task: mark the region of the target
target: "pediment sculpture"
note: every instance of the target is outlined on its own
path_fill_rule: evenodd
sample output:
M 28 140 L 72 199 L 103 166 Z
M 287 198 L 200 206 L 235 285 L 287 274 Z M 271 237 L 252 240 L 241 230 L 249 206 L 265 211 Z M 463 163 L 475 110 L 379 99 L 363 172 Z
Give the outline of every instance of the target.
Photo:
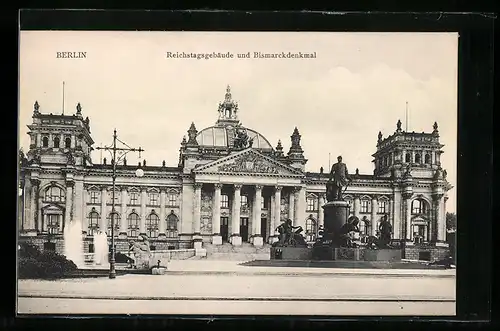
M 256 155 L 248 154 L 241 156 L 237 158 L 231 163 L 224 164 L 218 167 L 218 171 L 223 172 L 239 172 L 256 173 L 279 174 L 280 172 L 276 166 L 265 160 Z

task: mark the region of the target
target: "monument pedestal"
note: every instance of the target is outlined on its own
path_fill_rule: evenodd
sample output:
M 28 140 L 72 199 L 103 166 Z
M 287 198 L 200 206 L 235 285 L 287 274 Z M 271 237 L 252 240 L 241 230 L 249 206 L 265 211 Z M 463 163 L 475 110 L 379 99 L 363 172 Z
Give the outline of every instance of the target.
M 231 244 L 234 246 L 241 246 L 242 244 L 242 240 L 241 236 L 239 236 L 235 235 L 231 237 Z
M 260 236 L 257 236 L 253 237 L 253 245 L 256 247 L 262 247 L 263 245 L 263 238 Z
M 348 202 L 344 201 L 332 201 L 327 203 L 322 207 L 324 210 L 324 230 L 323 238 L 332 240 L 334 236 L 339 234 L 339 232 L 342 227 L 347 221 L 349 213 L 349 206 Z
M 222 245 L 222 236 L 218 235 L 213 235 L 212 238 L 212 244 L 215 245 Z

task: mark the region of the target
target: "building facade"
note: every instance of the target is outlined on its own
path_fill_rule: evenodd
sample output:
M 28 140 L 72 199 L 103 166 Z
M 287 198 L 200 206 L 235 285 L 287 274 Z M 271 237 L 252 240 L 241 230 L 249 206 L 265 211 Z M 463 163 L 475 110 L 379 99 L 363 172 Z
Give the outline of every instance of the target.
M 307 242 L 314 241 L 322 224 L 328 171 L 310 172 L 305 169 L 307 161 L 301 145 L 301 135 L 296 127 L 292 132 L 290 150 L 285 154 L 280 140 L 275 147 L 259 132 L 244 126 L 238 119 L 239 105 L 233 100 L 228 86 L 224 99 L 219 105 L 216 125 L 198 131 L 193 122 L 180 145 L 178 166 L 173 167 L 148 165 L 145 161 L 139 164 L 116 163 L 116 182 L 114 195 L 112 189 L 112 162 L 93 163 L 91 157 L 93 142 L 88 116 L 85 120 L 79 103 L 74 115 L 53 115 L 40 112 L 40 106 L 35 101 L 32 124 L 28 125 L 31 142 L 26 156 L 20 151 L 20 186 L 19 231 L 21 240 L 28 240 L 48 249 L 62 250 L 64 226 L 70 222 L 80 222 L 86 250 L 92 252 L 92 237 L 98 231 L 111 232 L 111 220 L 114 219 L 117 250 L 127 250 L 129 240 L 145 233 L 151 240 L 153 249 L 199 248 L 206 244 L 219 245 L 226 243 L 238 246 L 246 242 L 259 247 L 277 240 L 276 228 L 283 219 L 292 218 L 294 225 L 302 225 Z M 362 235 L 376 235 L 381 216 L 387 215 L 394 228 L 393 239 L 435 248 L 446 245 L 446 208 L 447 192 L 451 187 L 446 178 L 446 171 L 441 168 L 440 156 L 443 152 L 436 122 L 431 133 L 403 132 L 399 120 L 395 132 L 386 138 L 379 133 L 376 151 L 373 155 L 374 174 L 360 174 L 357 169 L 352 175 L 352 182 L 345 193 L 352 214 L 360 217 Z M 138 167 L 144 171 L 144 177 L 134 176 Z M 113 196 L 116 209 L 112 212 Z

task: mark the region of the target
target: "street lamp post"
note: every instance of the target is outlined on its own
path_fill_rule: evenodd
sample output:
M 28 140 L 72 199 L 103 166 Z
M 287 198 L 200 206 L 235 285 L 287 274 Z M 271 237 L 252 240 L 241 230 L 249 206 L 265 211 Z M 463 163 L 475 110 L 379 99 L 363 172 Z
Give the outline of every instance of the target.
M 115 236 L 114 232 L 115 228 L 115 193 L 116 171 L 116 166 L 118 162 L 124 158 L 126 154 L 132 151 L 139 152 L 139 156 L 140 158 L 140 153 L 144 151 L 142 148 L 133 148 L 121 141 L 117 137 L 117 132 L 115 128 L 113 136 L 113 142 L 112 146 L 96 147 L 97 150 L 105 150 L 110 152 L 112 156 L 112 199 L 111 222 L 111 250 L 109 278 L 112 279 L 116 278 L 115 261 Z M 143 173 L 142 169 L 138 168 L 136 172 L 136 177 L 142 177 Z M 117 141 L 121 143 L 127 147 L 121 148 L 116 146 Z M 117 152 L 121 153 L 120 154 L 117 159 Z

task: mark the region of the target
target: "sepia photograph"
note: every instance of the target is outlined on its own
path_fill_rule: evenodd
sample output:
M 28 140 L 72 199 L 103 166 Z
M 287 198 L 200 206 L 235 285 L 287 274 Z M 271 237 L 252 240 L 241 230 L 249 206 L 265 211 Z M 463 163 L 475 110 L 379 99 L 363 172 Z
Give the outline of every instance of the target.
M 456 261 L 457 109 L 458 33 L 270 32 L 100 31 L 19 31 L 19 78 L 17 314 L 84 315 L 111 314 L 198 315 L 428 316 L 456 316 Z

